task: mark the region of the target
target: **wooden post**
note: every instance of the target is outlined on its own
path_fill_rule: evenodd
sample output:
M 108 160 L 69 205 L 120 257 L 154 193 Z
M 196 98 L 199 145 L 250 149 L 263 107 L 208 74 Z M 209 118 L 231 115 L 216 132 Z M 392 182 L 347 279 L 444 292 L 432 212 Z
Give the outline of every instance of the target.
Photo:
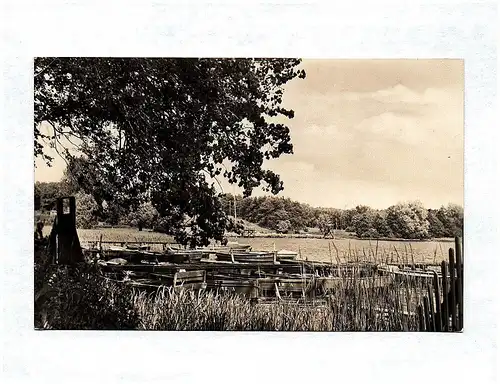
M 442 261 L 441 268 L 442 272 L 443 290 L 443 302 L 441 307 L 442 311 L 443 319 L 443 325 L 442 330 L 446 332 L 450 331 L 449 330 L 449 314 L 448 307 L 449 309 L 448 296 L 448 287 L 447 274 L 448 276 L 447 269 L 447 265 L 445 261 Z
M 423 304 L 424 308 L 423 309 L 424 313 L 424 317 L 426 329 L 426 331 L 431 331 L 430 323 L 429 308 L 429 300 L 427 296 L 424 296 L 423 300 Z
M 258 300 L 260 295 L 259 294 L 259 288 L 258 279 L 251 283 L 251 287 L 250 294 L 251 303 L 255 304 Z
M 330 258 L 331 263 L 333 266 L 333 260 L 331 248 L 330 242 L 328 242 L 328 246 Z
M 463 296 L 464 280 L 463 273 L 464 275 L 463 254 L 463 245 L 460 237 L 456 237 L 455 240 L 456 265 L 457 271 L 457 291 L 458 315 L 457 330 L 460 331 L 463 329 Z
M 418 305 L 417 309 L 419 324 L 419 330 L 421 331 L 425 331 L 425 325 L 423 313 L 422 306 L 420 305 Z
M 436 318 L 435 320 L 436 315 L 434 309 L 434 299 L 432 293 L 432 288 L 430 284 L 428 284 L 427 288 L 429 301 L 430 321 L 431 330 L 436 332 Z
M 436 311 L 435 322 L 437 332 L 442 330 L 442 322 L 441 303 L 441 299 L 438 274 L 434 271 L 433 274 L 433 282 L 435 298 Z
M 72 223 L 72 224 L 76 229 L 76 199 L 74 196 L 70 196 L 69 199 L 69 203 L 70 215 Z
M 278 299 L 279 300 L 281 301 L 281 297 L 279 291 L 277 283 L 274 283 L 275 288 L 276 296 Z
M 58 198 L 56 204 L 57 216 L 59 217 L 63 215 L 64 213 L 63 204 L 63 200 L 62 198 Z
M 452 322 L 452 331 L 455 331 L 457 328 L 456 293 L 455 265 L 454 255 L 454 251 L 451 247 L 449 250 L 449 260 L 450 268 L 449 266 L 450 274 L 450 305 L 451 309 L 450 314 Z

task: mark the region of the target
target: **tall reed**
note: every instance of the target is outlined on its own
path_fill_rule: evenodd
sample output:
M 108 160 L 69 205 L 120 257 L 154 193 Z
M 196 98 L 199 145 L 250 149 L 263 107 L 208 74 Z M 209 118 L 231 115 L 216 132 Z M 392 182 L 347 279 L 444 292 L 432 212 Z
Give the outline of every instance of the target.
M 160 288 L 157 292 L 149 293 L 98 277 L 95 273 L 67 268 L 48 271 L 44 284 L 38 284 L 40 294 L 35 309 L 35 327 L 47 329 L 128 329 L 166 330 L 301 331 L 418 331 L 418 322 L 415 315 L 416 301 L 424 289 L 423 284 L 410 278 L 402 281 L 383 282 L 386 277 L 361 278 L 344 274 L 336 287 L 319 305 L 306 305 L 287 300 L 256 305 L 246 298 L 229 292 L 194 292 L 185 290 L 175 291 L 170 288 Z

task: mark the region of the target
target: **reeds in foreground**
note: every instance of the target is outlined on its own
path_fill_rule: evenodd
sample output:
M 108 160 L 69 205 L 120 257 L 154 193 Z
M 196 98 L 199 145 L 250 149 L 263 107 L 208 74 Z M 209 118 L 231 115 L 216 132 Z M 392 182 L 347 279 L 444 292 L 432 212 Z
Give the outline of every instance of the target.
M 142 329 L 146 330 L 279 331 L 418 331 L 418 320 L 415 314 L 416 298 L 421 296 L 423 289 L 418 281 L 409 279 L 388 284 L 378 284 L 380 276 L 367 279 L 349 276 L 343 277 L 338 286 L 318 305 L 308 305 L 285 301 L 279 301 L 263 304 L 254 304 L 247 298 L 226 292 L 208 292 L 176 291 L 164 287 L 153 293 L 147 293 L 113 281 L 107 280 L 88 270 L 52 266 L 35 269 L 35 327 L 43 329 Z

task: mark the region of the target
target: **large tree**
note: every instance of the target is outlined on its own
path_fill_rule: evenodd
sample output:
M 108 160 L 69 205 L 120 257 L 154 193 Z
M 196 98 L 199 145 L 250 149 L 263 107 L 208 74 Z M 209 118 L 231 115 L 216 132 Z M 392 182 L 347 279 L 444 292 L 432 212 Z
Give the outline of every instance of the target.
M 378 234 L 374 227 L 374 223 L 376 212 L 372 209 L 366 206 L 359 206 L 355 208 L 358 213 L 352 217 L 352 226 L 358 237 L 377 237 Z
M 408 239 L 424 239 L 429 237 L 429 223 L 427 219 L 428 212 L 419 201 L 415 201 L 411 202 L 401 203 L 392 206 L 387 209 L 387 223 L 393 234 L 397 237 Z
M 78 189 L 73 189 L 72 186 L 67 183 L 65 179 L 58 182 L 35 182 L 34 187 L 34 193 L 36 198 L 40 199 L 40 209 L 46 211 L 56 208 L 56 198 L 63 197 L 71 195 L 77 192 Z
M 42 140 L 49 140 L 57 149 L 63 137 L 77 142 L 80 152 L 86 159 L 85 166 L 92 168 L 98 176 L 93 180 L 92 191 L 105 200 L 121 199 L 120 204 L 137 205 L 146 200 L 151 200 L 162 217 L 167 217 L 178 239 L 191 245 L 207 243 L 209 238 L 221 239 L 224 231 L 225 219 L 212 180 L 220 175 L 243 188 L 245 196 L 249 196 L 254 188 L 260 186 L 275 194 L 284 189 L 279 176 L 263 167 L 264 160 L 293 152 L 288 126 L 271 119 L 280 116 L 292 119 L 294 112 L 282 106 L 283 86 L 289 81 L 306 73 L 298 68 L 299 59 L 155 59 L 89 58 L 36 58 L 35 63 L 34 121 L 35 153 L 50 162 L 43 149 Z M 48 135 L 39 128 L 43 121 L 52 128 Z M 82 175 L 81 180 L 84 191 L 87 187 Z M 183 228 L 188 217 L 190 229 Z M 71 158 L 70 152 L 63 152 L 63 156 Z
M 456 204 L 450 204 L 446 207 L 442 207 L 436 212 L 436 216 L 442 223 L 444 227 L 444 232 L 447 237 L 463 236 L 464 220 L 464 216 L 463 207 Z
M 438 237 L 443 237 L 447 235 L 447 233 L 446 229 L 441 221 L 437 215 L 438 211 L 431 209 L 429 209 L 427 219 L 429 223 L 429 233 L 431 237 L 440 238 Z

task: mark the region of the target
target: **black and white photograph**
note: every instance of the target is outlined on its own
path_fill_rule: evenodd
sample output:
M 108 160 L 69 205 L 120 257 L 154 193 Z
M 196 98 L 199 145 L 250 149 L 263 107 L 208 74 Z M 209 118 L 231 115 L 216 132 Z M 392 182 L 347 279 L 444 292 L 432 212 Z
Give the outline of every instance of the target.
M 272 58 L 44 58 L 34 58 L 35 200 L 35 328 L 40 329 L 248 331 L 423 331 L 454 332 L 463 330 L 463 204 L 464 60 L 327 60 Z

